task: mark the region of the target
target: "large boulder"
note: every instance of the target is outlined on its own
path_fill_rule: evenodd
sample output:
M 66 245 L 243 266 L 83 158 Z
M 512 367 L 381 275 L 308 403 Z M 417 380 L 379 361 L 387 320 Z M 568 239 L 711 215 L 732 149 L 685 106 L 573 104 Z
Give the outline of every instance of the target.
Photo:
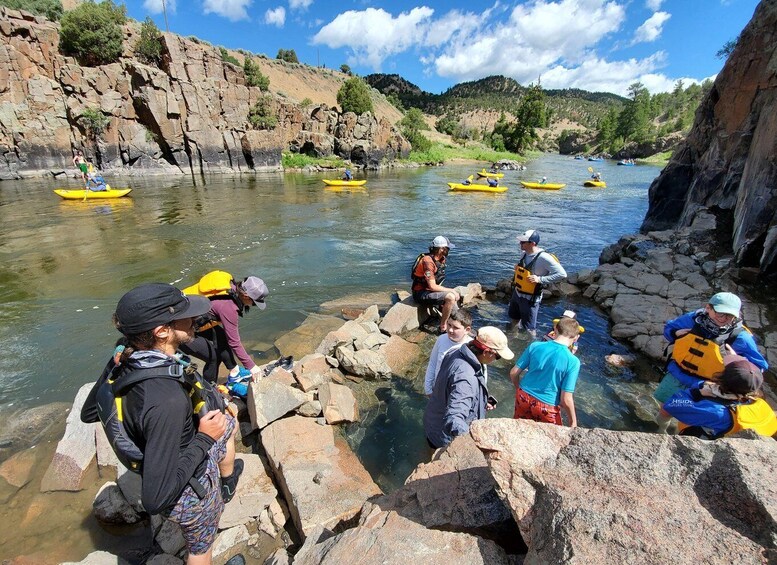
M 319 424 L 314 420 L 300 416 L 293 416 L 271 424 L 261 431 L 261 441 L 269 460 L 277 482 L 281 489 L 298 532 L 304 538 L 319 525 L 331 528 L 356 516 L 364 501 L 381 492 L 357 458 L 344 441 L 335 441 L 334 431 L 331 426 Z
M 502 549 L 493 542 L 464 533 L 456 533 L 426 528 L 422 525 L 395 512 L 384 512 L 368 503 L 363 511 L 358 526 L 333 537 L 325 538 L 326 534 L 320 530 L 309 538 L 294 558 L 294 565 L 337 565 L 356 562 L 366 565 L 406 565 L 412 554 L 412 561 L 419 563 L 435 563 L 500 565 L 509 563 L 508 557 Z
M 714 208 L 726 227 L 718 234 L 724 249 L 735 252 L 739 261 L 769 274 L 777 272 L 777 237 L 773 228 L 777 202 L 777 195 L 773 189 L 777 182 L 777 171 L 772 162 L 777 149 L 777 67 L 773 64 L 777 53 L 777 1 L 766 0 L 760 2 L 750 22 L 737 39 L 735 47 L 698 110 L 690 133 L 674 152 L 670 162 L 652 184 L 649 191 L 649 208 L 642 226 L 643 231 L 691 226 L 700 207 Z
M 84 478 L 89 468 L 95 460 L 96 454 L 96 427 L 101 424 L 84 424 L 80 418 L 81 409 L 94 383 L 87 383 L 80 388 L 77 394 L 71 411 L 67 418 L 65 434 L 58 444 L 53 459 L 44 476 L 41 483 L 41 491 L 78 491 L 84 489 Z
M 469 533 L 497 541 L 512 553 L 526 551 L 521 545 L 520 533 L 508 507 L 496 492 L 497 485 L 491 474 L 484 455 L 477 447 L 471 436 L 467 434 L 456 438 L 445 449 L 436 451 L 431 463 L 421 464 L 411 473 L 403 487 L 390 494 L 371 501 L 385 511 L 393 511 L 428 528 Z
M 318 390 L 320 404 L 325 419 L 328 424 L 334 424 L 358 421 L 359 417 L 359 413 L 356 400 L 350 389 L 346 386 L 333 383 L 324 383 Z
M 490 419 L 474 422 L 469 430 L 478 448 L 483 451 L 501 496 L 507 501 L 528 548 L 526 563 L 615 563 L 674 564 L 721 563 L 761 564 L 777 551 L 777 484 L 772 477 L 777 460 L 777 446 L 773 440 L 725 439 L 713 442 L 654 434 L 563 427 L 524 420 Z
M 305 403 L 308 399 L 302 391 L 280 383 L 273 379 L 263 378 L 250 384 L 246 401 L 251 422 L 254 429 L 262 428 Z
M 219 522 L 219 529 L 225 529 L 247 523 L 269 509 L 278 494 L 271 477 L 269 476 L 259 455 L 249 454 L 237 454 L 236 458 L 244 461 L 244 469 L 239 481 L 237 490 L 232 500 L 226 505 Z

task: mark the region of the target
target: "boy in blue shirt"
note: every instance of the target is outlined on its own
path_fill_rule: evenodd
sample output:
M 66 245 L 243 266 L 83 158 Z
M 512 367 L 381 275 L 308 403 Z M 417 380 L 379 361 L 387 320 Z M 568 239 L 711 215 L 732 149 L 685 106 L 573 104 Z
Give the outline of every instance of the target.
M 562 409 L 568 418 L 570 427 L 578 427 L 573 397 L 580 366 L 580 360 L 570 351 L 570 347 L 579 339 L 580 329 L 576 320 L 571 318 L 560 318 L 554 327 L 556 338 L 552 341 L 531 343 L 518 360 L 510 373 L 510 377 L 516 388 L 514 418 L 519 418 L 562 425 L 561 413 Z

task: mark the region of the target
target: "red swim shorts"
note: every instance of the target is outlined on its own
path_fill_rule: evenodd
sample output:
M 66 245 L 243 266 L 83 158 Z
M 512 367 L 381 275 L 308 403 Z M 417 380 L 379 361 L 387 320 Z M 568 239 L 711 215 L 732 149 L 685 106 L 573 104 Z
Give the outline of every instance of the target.
M 559 407 L 544 403 L 518 388 L 516 391 L 514 417 L 516 419 L 527 419 L 536 421 L 562 425 L 562 421 Z

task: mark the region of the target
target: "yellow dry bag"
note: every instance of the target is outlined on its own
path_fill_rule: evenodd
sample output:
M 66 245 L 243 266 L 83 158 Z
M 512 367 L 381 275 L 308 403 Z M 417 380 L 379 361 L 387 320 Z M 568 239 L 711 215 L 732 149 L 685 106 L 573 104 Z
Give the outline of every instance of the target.
M 200 295 L 209 297 L 220 295 L 227 295 L 231 289 L 233 278 L 231 274 L 227 272 L 218 270 L 207 273 L 197 283 L 184 289 L 183 292 L 189 295 Z

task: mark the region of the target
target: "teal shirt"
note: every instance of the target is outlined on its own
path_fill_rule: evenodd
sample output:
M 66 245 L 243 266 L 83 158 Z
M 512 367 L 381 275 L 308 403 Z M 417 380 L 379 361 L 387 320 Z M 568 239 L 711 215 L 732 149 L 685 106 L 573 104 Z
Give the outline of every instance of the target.
M 546 342 L 535 342 L 530 345 L 516 362 L 516 366 L 521 370 L 528 369 L 520 382 L 520 388 L 527 393 L 545 403 L 556 406 L 560 404 L 561 391 L 574 392 L 581 362 L 574 356 L 566 346 L 553 341 Z

